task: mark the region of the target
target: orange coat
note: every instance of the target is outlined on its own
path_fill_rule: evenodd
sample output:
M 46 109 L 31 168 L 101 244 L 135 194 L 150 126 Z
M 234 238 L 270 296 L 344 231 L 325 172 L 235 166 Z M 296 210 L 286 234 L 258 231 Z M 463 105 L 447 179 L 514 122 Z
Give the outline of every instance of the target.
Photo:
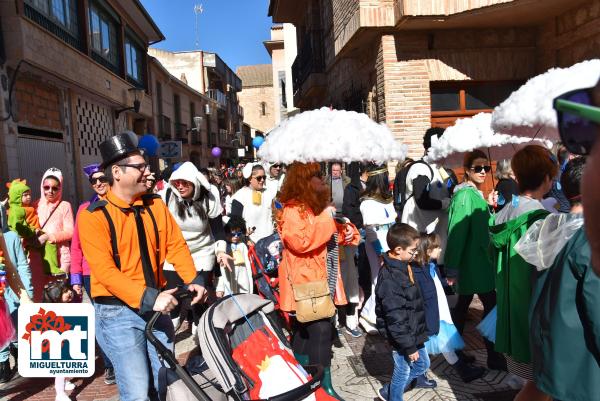
M 325 211 L 316 216 L 308 209 L 297 203 L 293 204 L 288 203 L 284 207 L 278 222 L 278 230 L 284 246 L 281 263 L 279 269 L 279 282 L 281 309 L 289 312 L 295 310 L 295 302 L 292 289 L 288 277 L 295 283 L 303 283 L 327 279 L 326 262 L 327 244 L 333 234 L 337 231 L 339 244 L 344 245 L 358 245 L 360 234 L 354 225 L 347 223 L 355 230 L 351 242 L 347 243 L 344 238 L 345 225 L 336 223 L 329 213 Z M 335 304 L 342 305 L 347 304 L 338 261 L 338 274 L 336 292 L 334 298 Z

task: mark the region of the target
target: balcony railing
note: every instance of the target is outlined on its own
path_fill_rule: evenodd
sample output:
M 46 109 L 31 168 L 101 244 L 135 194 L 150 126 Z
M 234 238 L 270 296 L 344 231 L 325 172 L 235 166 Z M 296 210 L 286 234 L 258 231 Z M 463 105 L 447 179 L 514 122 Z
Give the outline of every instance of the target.
M 306 33 L 303 40 L 302 46 L 292 66 L 293 86 L 294 94 L 298 91 L 309 76 L 314 73 L 320 73 L 324 72 L 325 66 L 324 62 L 323 39 L 323 30 L 311 30 Z
M 209 97 L 216 101 L 218 105 L 224 108 L 226 108 L 227 101 L 227 97 L 224 93 L 217 89 L 208 89 L 207 93 Z
M 161 140 L 171 140 L 171 122 L 170 118 L 164 115 L 159 115 L 158 118 L 158 135 Z
M 186 144 L 188 140 L 187 131 L 187 125 L 183 123 L 175 123 L 174 125 L 175 131 L 175 135 L 176 139 L 182 140 Z

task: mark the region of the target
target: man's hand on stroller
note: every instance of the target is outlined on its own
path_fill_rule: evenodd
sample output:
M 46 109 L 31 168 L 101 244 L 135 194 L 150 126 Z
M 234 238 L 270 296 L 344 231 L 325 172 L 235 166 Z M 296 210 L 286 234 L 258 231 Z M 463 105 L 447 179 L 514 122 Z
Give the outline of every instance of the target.
M 203 286 L 196 284 L 189 284 L 187 289 L 191 292 L 195 293 L 195 295 L 191 302 L 191 305 L 193 305 L 200 302 L 204 302 L 205 301 L 208 294 L 206 290 Z
M 161 292 L 156 299 L 153 308 L 154 311 L 159 312 L 166 314 L 173 310 L 178 303 L 177 299 L 171 294 L 175 293 L 179 288 L 171 288 L 173 289 L 166 290 Z

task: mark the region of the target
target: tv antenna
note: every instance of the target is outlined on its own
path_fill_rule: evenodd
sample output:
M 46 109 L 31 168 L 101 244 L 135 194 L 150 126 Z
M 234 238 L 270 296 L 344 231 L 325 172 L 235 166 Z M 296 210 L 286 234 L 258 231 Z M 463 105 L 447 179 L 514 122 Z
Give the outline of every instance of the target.
M 201 3 L 199 4 L 194 5 L 195 23 L 195 45 L 198 50 L 199 48 L 199 15 L 203 13 L 203 7 Z

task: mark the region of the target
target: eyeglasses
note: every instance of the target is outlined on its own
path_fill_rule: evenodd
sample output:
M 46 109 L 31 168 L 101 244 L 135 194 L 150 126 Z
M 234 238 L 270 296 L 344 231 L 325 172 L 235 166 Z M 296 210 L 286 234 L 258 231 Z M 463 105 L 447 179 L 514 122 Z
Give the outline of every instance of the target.
M 91 185 L 95 185 L 98 183 L 100 183 L 105 184 L 103 183 L 108 183 L 108 177 L 104 176 L 99 176 L 101 177 L 90 178 L 89 181 Z
M 586 88 L 568 92 L 554 99 L 553 104 L 554 108 L 557 112 L 558 128 L 561 140 L 569 152 L 579 155 L 587 155 L 591 152 L 598 135 L 598 130 L 600 123 L 600 108 L 593 105 L 594 101 L 592 92 L 595 88 Z
M 143 173 L 150 167 L 149 164 L 145 163 L 140 163 L 138 164 L 120 164 L 117 166 L 122 167 L 130 167 L 136 169 L 142 173 Z
M 43 186 L 43 190 L 46 191 L 56 192 L 60 191 L 60 187 L 58 186 Z
M 185 187 L 191 187 L 193 184 L 190 182 L 186 180 L 180 179 L 176 179 L 178 180 L 172 180 L 171 183 L 174 187 L 180 187 L 178 186 Z
M 252 177 L 258 181 L 264 181 L 266 179 L 266 175 L 262 175 L 258 176 Z
M 487 165 L 483 166 L 484 165 L 476 165 L 478 166 L 474 166 L 470 167 L 470 170 L 474 171 L 476 173 L 480 173 L 484 171 L 486 172 L 484 173 L 489 173 L 491 170 L 491 166 Z

